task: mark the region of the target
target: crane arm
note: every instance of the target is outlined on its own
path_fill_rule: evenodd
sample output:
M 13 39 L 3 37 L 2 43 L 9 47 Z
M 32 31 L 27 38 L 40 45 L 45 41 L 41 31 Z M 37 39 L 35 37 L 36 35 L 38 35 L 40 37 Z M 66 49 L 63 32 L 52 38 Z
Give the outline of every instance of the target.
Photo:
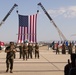
M 59 37 L 60 35 L 63 39 L 64 40 L 68 40 L 66 38 L 57 26 L 52 19 L 53 26 L 54 25 L 57 30 L 59 34 Z
M 19 5 L 15 4 L 13 6 L 7 14 L 3 19 L 0 24 L 0 27 L 2 25 L 11 13 L 16 6 L 17 6 Z
M 46 10 L 41 3 L 38 3 L 39 7 L 40 5 L 41 7 L 42 8 L 44 12 L 52 23 L 53 23 L 54 26 L 57 30 L 59 34 L 63 39 L 63 40 L 67 40 L 63 34 L 60 30 L 55 23 Z

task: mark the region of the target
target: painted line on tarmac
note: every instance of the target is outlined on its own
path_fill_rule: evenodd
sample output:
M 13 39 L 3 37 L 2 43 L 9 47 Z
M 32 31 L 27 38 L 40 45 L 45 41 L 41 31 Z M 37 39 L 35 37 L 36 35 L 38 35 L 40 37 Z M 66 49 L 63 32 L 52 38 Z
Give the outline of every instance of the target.
M 50 63 L 56 68 L 59 70 L 61 70 L 59 68 L 47 59 L 42 55 L 41 55 L 44 59 Z
M 17 69 L 12 72 L 63 72 L 63 70 L 17 70 Z M 1 71 L 0 69 L 0 74 L 2 74 L 7 73 L 3 70 Z
M 28 62 L 24 61 L 26 62 L 19 61 L 21 62 L 17 61 L 19 62 L 13 62 L 16 64 L 26 63 L 27 64 L 32 64 L 30 63 L 35 64 L 35 63 L 37 64 L 41 64 L 45 63 L 43 64 L 52 63 L 58 63 L 56 64 L 62 63 L 63 64 L 68 62 L 37 62 L 39 61 L 35 62 Z M 7 62 L 0 62 L 0 64 L 5 64 Z

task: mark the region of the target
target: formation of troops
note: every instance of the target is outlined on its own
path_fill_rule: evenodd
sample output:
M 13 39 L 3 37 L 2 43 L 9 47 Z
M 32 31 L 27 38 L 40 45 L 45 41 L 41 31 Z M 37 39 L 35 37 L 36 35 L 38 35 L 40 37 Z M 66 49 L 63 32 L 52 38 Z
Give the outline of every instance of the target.
M 32 59 L 33 57 L 32 53 L 33 54 L 34 52 L 35 58 L 38 58 L 39 60 L 39 47 L 38 43 L 36 43 L 33 45 L 32 43 L 28 43 L 28 46 L 27 43 L 22 43 L 18 46 L 16 46 L 15 47 L 14 42 L 10 42 L 9 46 L 6 47 L 5 52 L 7 53 L 6 58 L 6 69 L 7 67 L 6 72 L 8 72 L 10 68 L 10 74 L 11 73 L 13 73 L 12 69 L 13 71 L 13 64 L 14 60 L 16 57 L 16 50 L 17 52 L 16 48 L 19 48 L 20 52 L 19 50 L 19 59 L 23 58 L 21 59 L 26 60 L 30 58 Z
M 39 46 L 37 42 L 34 47 L 34 45 L 33 44 L 29 43 L 28 46 L 25 42 L 24 45 L 22 42 L 19 47 L 20 52 L 19 50 L 20 54 L 20 58 L 19 56 L 20 60 L 22 56 L 23 60 L 27 59 L 26 60 L 30 58 L 32 59 L 33 58 L 32 54 L 34 53 L 35 54 L 35 58 L 38 58 L 39 60 Z M 25 57 L 26 57 L 27 58 L 25 58 Z
M 58 43 L 60 42 L 54 43 L 54 41 L 51 45 L 52 49 L 55 50 L 56 50 L 56 54 L 60 54 L 61 51 L 62 54 L 66 54 L 67 51 L 68 53 L 69 54 L 76 53 L 76 41 L 75 43 L 73 42 L 66 42 L 68 41 L 64 42 Z

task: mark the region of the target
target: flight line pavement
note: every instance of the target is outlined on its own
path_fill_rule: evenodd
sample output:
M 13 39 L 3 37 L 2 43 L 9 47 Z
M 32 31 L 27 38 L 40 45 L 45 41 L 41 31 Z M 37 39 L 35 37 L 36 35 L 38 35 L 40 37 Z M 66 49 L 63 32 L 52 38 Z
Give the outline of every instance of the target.
M 50 50 L 46 49 L 43 49 L 45 50 L 40 50 L 40 58 L 39 59 L 35 59 L 34 54 L 33 55 L 33 59 L 28 59 L 27 61 L 22 59 L 19 59 L 19 52 L 16 52 L 16 59 L 14 59 L 14 63 L 13 72 L 12 74 L 14 75 L 64 75 L 64 67 L 67 63 L 67 60 L 70 59 L 70 55 L 68 54 L 63 54 L 65 55 L 59 54 L 55 55 L 57 54 L 51 49 Z M 10 72 L 6 73 L 5 70 L 6 72 L 6 62 L 5 64 L 6 60 L 6 54 L 4 51 L 0 53 L 0 75 L 11 75 L 11 74 Z

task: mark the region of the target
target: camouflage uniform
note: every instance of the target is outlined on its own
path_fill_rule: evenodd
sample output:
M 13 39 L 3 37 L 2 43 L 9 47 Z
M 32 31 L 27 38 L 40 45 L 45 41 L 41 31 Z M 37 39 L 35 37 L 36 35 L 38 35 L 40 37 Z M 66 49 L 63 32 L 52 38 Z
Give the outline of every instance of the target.
M 26 56 L 26 61 L 28 57 L 28 55 L 27 57 L 28 53 L 28 48 L 27 44 L 24 44 L 23 49 L 23 60 L 25 60 L 25 54 Z
M 19 54 L 19 59 L 20 57 L 20 60 L 23 55 L 23 45 L 22 43 L 19 47 L 19 51 L 20 49 Z
M 37 43 L 36 42 L 35 49 L 35 59 L 36 57 L 39 58 L 39 47 Z
M 10 73 L 12 73 L 13 65 L 13 60 L 14 62 L 13 58 L 14 60 L 14 54 L 16 51 L 14 45 L 14 43 L 12 42 L 10 42 L 10 46 L 6 47 L 5 52 L 7 53 L 6 60 L 6 65 L 7 69 L 6 72 L 8 72 L 9 68 L 9 64 L 10 66 Z
M 33 48 L 31 44 L 29 42 L 28 49 L 28 59 L 30 55 L 31 60 L 32 58 L 32 52 Z

